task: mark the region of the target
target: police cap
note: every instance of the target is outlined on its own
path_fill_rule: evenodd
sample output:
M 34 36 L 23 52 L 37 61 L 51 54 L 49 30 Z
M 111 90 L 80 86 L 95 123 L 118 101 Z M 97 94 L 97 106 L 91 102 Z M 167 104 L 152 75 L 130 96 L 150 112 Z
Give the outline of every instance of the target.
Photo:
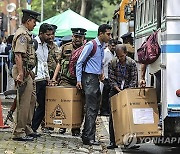
M 87 34 L 85 32 L 88 30 L 81 28 L 71 28 L 73 35 L 79 35 L 82 36 Z
M 122 39 L 129 37 L 133 37 L 131 35 L 133 34 L 130 32 L 127 33 L 121 36 Z
M 26 9 L 22 9 L 23 15 L 24 16 L 28 16 L 34 19 L 39 22 L 40 22 L 40 19 L 39 21 L 38 16 L 42 15 L 41 14 L 37 12 L 30 10 Z

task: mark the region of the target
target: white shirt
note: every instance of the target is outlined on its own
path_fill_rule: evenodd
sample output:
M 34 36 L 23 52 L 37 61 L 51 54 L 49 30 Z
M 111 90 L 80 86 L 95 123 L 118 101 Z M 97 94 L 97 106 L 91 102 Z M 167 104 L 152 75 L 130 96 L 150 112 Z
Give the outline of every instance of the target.
M 6 45 L 3 41 L 0 45 L 0 53 L 5 53 L 5 49 Z
M 48 51 L 47 43 L 44 42 L 42 45 L 42 43 L 38 35 L 37 37 L 36 35 L 35 39 L 36 39 L 38 43 L 38 47 L 36 51 L 38 64 L 37 63 L 37 68 L 34 69 L 35 74 L 37 72 L 35 79 L 36 81 L 41 80 L 47 80 L 45 79 L 49 78 L 48 64 L 47 63 L 48 55 L 49 49 Z
M 103 65 L 104 63 L 103 68 L 104 73 L 106 80 L 108 77 L 108 65 L 115 56 L 116 55 L 113 55 L 111 51 L 110 51 L 108 47 L 104 50 L 104 54 Z

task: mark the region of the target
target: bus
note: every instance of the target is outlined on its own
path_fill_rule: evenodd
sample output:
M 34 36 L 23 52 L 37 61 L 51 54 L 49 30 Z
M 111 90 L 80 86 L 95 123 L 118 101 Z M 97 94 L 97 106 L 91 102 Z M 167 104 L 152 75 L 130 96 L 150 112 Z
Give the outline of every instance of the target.
M 132 32 L 134 36 L 134 6 L 135 0 L 122 0 L 117 10 L 114 11 L 113 22 L 113 38 L 118 40 L 121 41 L 121 36 L 127 33 L 128 32 Z
M 133 24 L 134 34 L 135 58 L 138 62 L 137 54 L 137 50 L 143 43 L 147 37 L 155 31 L 158 31 L 158 42 L 161 48 L 161 53 L 158 59 L 154 63 L 147 65 L 146 76 L 146 86 L 152 86 L 157 87 L 156 83 L 156 79 L 153 74 L 160 72 L 160 90 L 161 88 L 160 98 L 162 121 L 162 136 L 180 136 L 180 97 L 176 94 L 180 88 L 180 39 L 180 21 L 179 0 L 135 0 L 137 1 L 129 0 L 122 0 L 121 5 L 120 3 L 119 11 L 115 11 L 113 19 L 114 23 L 113 28 L 115 27 L 115 30 L 113 30 L 113 37 L 116 33 L 119 40 L 120 36 L 128 31 L 130 31 L 129 22 L 133 20 L 134 24 Z M 139 73 L 138 74 L 139 81 L 140 79 L 141 69 L 140 71 L 141 64 L 137 63 Z M 125 9 L 125 6 L 129 7 L 129 9 Z M 121 12 L 123 10 L 125 15 Z M 125 23 L 122 22 L 125 21 Z
M 146 74 L 146 80 L 149 85 L 151 81 L 151 74 L 160 71 L 161 73 L 161 100 L 162 108 L 161 107 L 162 114 L 162 125 L 163 123 L 162 132 L 163 136 L 180 136 L 180 97 L 177 96 L 177 90 L 180 89 L 180 81 L 179 83 L 180 75 L 179 63 L 180 61 L 180 20 L 179 1 L 177 0 L 170 1 L 166 0 L 137 0 L 136 4 L 136 8 L 135 15 L 136 13 L 135 36 L 135 52 L 139 48 L 147 36 L 149 36 L 155 30 L 159 30 L 159 36 L 160 40 L 159 43 L 161 47 L 161 52 L 160 56 L 156 62 L 149 65 Z

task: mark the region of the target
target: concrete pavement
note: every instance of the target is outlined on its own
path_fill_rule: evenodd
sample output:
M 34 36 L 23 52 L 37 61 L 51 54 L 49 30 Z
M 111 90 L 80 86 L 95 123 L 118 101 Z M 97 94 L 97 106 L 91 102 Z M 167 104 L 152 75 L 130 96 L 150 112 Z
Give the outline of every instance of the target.
M 9 154 L 68 154 L 66 153 L 73 154 L 90 154 L 90 153 L 94 154 L 98 154 L 103 153 L 103 154 L 110 153 L 121 153 L 121 149 L 119 148 L 115 150 L 109 150 L 106 148 L 109 143 L 109 136 L 107 131 L 108 127 L 108 118 L 106 117 L 98 117 L 97 122 L 97 129 L 96 138 L 101 142 L 101 146 L 91 146 L 83 145 L 80 137 L 75 137 L 71 136 L 71 134 L 69 130 L 64 135 L 58 134 L 58 128 L 55 129 L 53 133 L 49 134 L 44 134 L 40 137 L 31 142 L 27 142 L 13 141 L 11 138 L 13 124 L 8 121 L 11 128 L 5 129 L 0 129 L 0 154 L 4 154 L 2 153 Z M 5 118 L 10 107 L 10 104 L 5 104 L 5 102 L 2 106 L 3 110 L 3 114 L 4 118 Z M 37 130 L 42 134 L 41 129 Z

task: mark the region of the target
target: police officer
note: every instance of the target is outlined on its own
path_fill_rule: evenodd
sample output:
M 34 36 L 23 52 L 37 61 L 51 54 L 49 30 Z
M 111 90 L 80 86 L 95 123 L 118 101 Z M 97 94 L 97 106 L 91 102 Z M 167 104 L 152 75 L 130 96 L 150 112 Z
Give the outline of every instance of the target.
M 70 76 L 68 69 L 69 69 L 69 59 L 72 51 L 73 51 L 83 45 L 85 36 L 85 32 L 88 30 L 81 28 L 71 28 L 73 34 L 72 37 L 72 41 L 61 46 L 61 55 L 55 71 L 53 78 L 55 81 L 59 71 L 60 71 L 60 85 L 63 86 L 75 86 L 76 84 L 76 78 Z M 80 128 L 73 128 L 72 131 L 72 135 L 75 136 L 79 136 L 80 134 Z M 64 134 L 66 130 L 61 128 L 59 132 L 62 134 Z
M 32 95 L 33 97 L 33 80 L 30 74 L 31 74 L 32 68 L 36 65 L 35 56 L 35 51 L 33 47 L 32 35 L 30 31 L 32 31 L 36 25 L 37 18 L 40 14 L 36 12 L 29 10 L 23 9 L 22 24 L 18 29 L 15 34 L 14 36 L 12 45 L 15 56 L 15 64 L 13 67 L 13 77 L 15 81 L 18 93 L 17 94 L 17 119 L 15 127 L 13 133 L 13 140 L 20 141 L 32 141 L 34 137 L 38 137 L 37 136 L 33 131 L 31 127 L 32 118 L 35 104 Z
M 123 41 L 123 45 L 124 43 L 127 49 L 127 56 L 132 57 L 130 58 L 134 59 L 134 51 L 133 40 L 132 33 L 130 32 L 127 33 L 121 36 L 121 37 Z

